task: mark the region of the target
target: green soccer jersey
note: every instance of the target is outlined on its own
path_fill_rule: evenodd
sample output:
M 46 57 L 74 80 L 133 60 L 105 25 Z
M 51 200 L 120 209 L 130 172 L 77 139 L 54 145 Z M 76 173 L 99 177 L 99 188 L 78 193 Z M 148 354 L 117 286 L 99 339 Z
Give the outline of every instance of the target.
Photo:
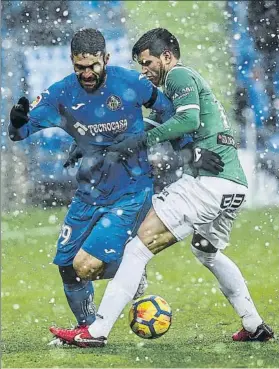
M 224 171 L 216 175 L 204 170 L 200 169 L 198 175 L 203 176 L 214 176 L 224 178 L 241 184 L 247 186 L 247 180 L 239 160 L 234 139 L 232 130 L 225 113 L 224 109 L 220 103 L 215 97 L 208 84 L 196 71 L 179 63 L 168 72 L 165 79 L 164 92 L 173 102 L 175 110 L 175 115 L 159 127 L 157 127 L 148 132 L 148 146 L 170 139 L 174 139 L 186 133 L 190 133 L 193 136 L 194 146 L 210 150 L 220 155 L 225 165 Z M 185 165 L 184 172 L 191 175 L 195 174 L 189 165 Z

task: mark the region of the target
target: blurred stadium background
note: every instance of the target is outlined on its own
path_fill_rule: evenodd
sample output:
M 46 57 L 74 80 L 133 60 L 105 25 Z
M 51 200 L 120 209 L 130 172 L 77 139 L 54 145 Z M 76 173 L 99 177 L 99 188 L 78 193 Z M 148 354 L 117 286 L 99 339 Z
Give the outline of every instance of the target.
M 197 69 L 209 81 L 218 97 L 224 104 L 237 133 L 241 157 L 249 179 L 250 191 L 248 206 L 257 207 L 279 202 L 278 188 L 279 178 L 279 144 L 278 121 L 279 103 L 278 28 L 279 18 L 278 1 L 211 1 L 207 2 L 197 1 L 137 1 L 39 1 L 2 1 L 2 82 L 1 120 L 2 130 L 1 140 L 2 156 L 2 206 L 5 211 L 26 205 L 56 205 L 69 203 L 75 187 L 75 169 L 65 170 L 62 165 L 72 138 L 59 129 L 49 129 L 37 134 L 25 141 L 16 144 L 9 141 L 6 131 L 11 107 L 24 92 L 33 100 L 48 86 L 73 71 L 69 56 L 69 44 L 74 31 L 82 27 L 98 27 L 104 32 L 111 55 L 111 63 L 132 68 L 130 51 L 134 41 L 147 30 L 159 26 L 169 28 L 179 39 L 182 49 L 182 60 Z
M 2 237 L 2 367 L 233 367 L 278 367 L 278 341 L 263 346 L 233 345 L 229 337 L 239 326 L 239 321 L 218 290 L 218 283 L 205 269 L 198 265 L 183 242 L 156 257 L 148 267 L 149 287 L 147 292 L 161 294 L 171 304 L 174 314 L 173 326 L 165 337 L 147 344 L 128 332 L 128 323 L 121 318 L 113 332 L 110 345 L 100 353 L 74 351 L 50 352 L 46 345 L 50 338 L 47 327 L 53 323 L 63 326 L 73 324 L 73 319 L 67 307 L 59 275 L 52 262 L 58 231 L 75 188 L 75 169 L 63 170 L 63 165 L 71 139 L 63 131 L 48 129 L 21 142 L 12 143 L 6 134 L 10 108 L 24 92 L 31 101 L 53 82 L 72 72 L 69 44 L 74 31 L 81 27 L 98 27 L 104 32 L 111 55 L 111 63 L 133 68 L 130 51 L 135 40 L 150 28 L 166 27 L 178 37 L 181 45 L 183 62 L 195 68 L 209 81 L 216 95 L 224 105 L 235 128 L 240 148 L 239 152 L 248 177 L 250 188 L 248 208 L 235 223 L 230 247 L 226 251 L 239 265 L 247 280 L 260 312 L 278 333 L 278 266 L 279 142 L 278 119 L 279 105 L 278 32 L 279 16 L 278 1 L 53 1 L 1 1 L 2 17 L 1 143 L 2 159 L 1 163 Z M 104 282 L 95 283 L 97 304 L 105 286 Z

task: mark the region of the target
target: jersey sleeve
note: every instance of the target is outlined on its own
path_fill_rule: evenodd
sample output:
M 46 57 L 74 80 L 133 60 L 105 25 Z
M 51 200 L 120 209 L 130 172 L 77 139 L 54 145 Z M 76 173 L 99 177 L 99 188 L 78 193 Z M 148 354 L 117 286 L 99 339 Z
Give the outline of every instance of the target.
M 149 131 L 147 141 L 148 147 L 160 142 L 168 140 L 172 140 L 181 137 L 185 134 L 191 133 L 198 129 L 200 122 L 200 116 L 199 93 L 196 83 L 192 76 L 189 75 L 186 68 L 177 68 L 170 72 L 166 81 L 165 92 L 170 99 L 172 100 L 174 108 L 174 115 L 171 117 L 161 125 Z
M 137 93 L 138 99 L 137 103 L 141 106 L 145 106 L 147 108 L 151 108 L 162 116 L 164 120 L 168 119 L 174 113 L 173 106 L 172 102 L 155 86 L 142 74 L 138 74 L 138 79 L 136 83 L 137 87 Z
M 155 112 L 157 111 L 152 110 L 148 116 L 143 118 L 144 124 L 144 130 L 147 131 L 155 127 L 159 126 L 162 122 L 161 115 L 157 113 Z
M 64 89 L 62 88 L 61 83 L 56 83 L 46 90 L 40 95 L 37 98 L 30 106 L 31 109 L 29 113 L 29 121 L 25 125 L 18 129 L 17 129 L 10 124 L 9 127 L 9 136 L 15 141 L 23 139 L 43 129 L 48 128 L 55 127 L 59 127 L 61 120 L 61 116 L 59 113 L 59 105 L 61 100 L 64 93 Z
M 168 97 L 172 100 L 174 107 L 176 113 L 185 111 L 191 109 L 195 109 L 200 110 L 199 97 L 199 93 L 197 85 L 194 79 L 188 72 L 186 68 L 182 67 L 178 67 L 171 71 L 166 81 L 165 88 L 165 92 Z

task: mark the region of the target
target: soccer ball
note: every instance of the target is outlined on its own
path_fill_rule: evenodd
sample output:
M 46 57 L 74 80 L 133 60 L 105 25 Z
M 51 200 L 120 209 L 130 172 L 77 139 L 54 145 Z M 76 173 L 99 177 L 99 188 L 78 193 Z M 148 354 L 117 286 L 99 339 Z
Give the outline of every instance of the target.
M 140 337 L 146 339 L 153 339 L 158 338 L 163 335 L 169 330 L 171 323 L 172 317 L 172 313 L 171 309 L 169 305 L 162 297 L 155 295 L 149 295 L 140 298 L 134 302 L 129 312 L 129 316 L 128 317 L 130 326 L 133 332 Z

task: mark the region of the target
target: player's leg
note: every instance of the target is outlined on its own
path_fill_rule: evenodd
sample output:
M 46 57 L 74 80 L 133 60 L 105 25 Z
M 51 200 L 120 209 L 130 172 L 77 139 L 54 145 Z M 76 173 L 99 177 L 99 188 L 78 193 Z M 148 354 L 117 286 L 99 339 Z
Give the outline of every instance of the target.
M 264 324 L 262 319 L 259 315 L 253 302 L 243 277 L 237 265 L 219 250 L 212 245 L 209 241 L 199 234 L 195 232 L 192 242 L 192 251 L 199 261 L 211 271 L 217 279 L 219 283 L 221 291 L 231 304 L 236 312 L 242 320 L 243 327 L 247 334 L 243 331 L 235 337 L 235 340 L 263 340 L 271 338 L 273 335 L 269 327 Z
M 219 250 L 217 249 L 203 237 L 196 233 L 193 238 L 192 243 L 192 251 L 201 263 L 205 266 L 214 274 L 218 281 L 222 292 L 231 304 L 236 312 L 243 321 L 243 326 L 250 332 L 254 333 L 259 325 L 263 322 L 257 311 L 250 295 L 244 279 L 239 269 L 234 262 Z
M 60 275 L 61 275 L 65 295 L 67 299 L 69 306 L 75 317 L 79 326 L 90 324 L 95 320 L 95 306 L 93 302 L 94 294 L 93 284 L 91 281 L 81 278 L 77 273 L 73 266 L 73 262 L 76 255 L 84 242 L 92 230 L 93 227 L 98 218 L 97 207 L 84 203 L 78 198 L 74 198 L 63 224 L 57 246 L 57 251 L 54 262 L 58 266 Z
M 100 279 L 105 280 L 114 278 L 115 275 L 121 263 L 122 259 L 121 257 L 120 259 L 113 261 L 108 264 L 105 264 L 104 271 L 100 276 Z M 137 290 L 133 298 L 133 300 L 135 300 L 143 296 L 145 292 L 148 287 L 148 279 L 147 272 L 146 267 L 142 276 Z
M 118 255 L 113 257 L 114 259 L 107 262 L 103 262 L 103 261 L 93 256 L 88 252 L 82 249 L 80 249 L 74 259 L 73 266 L 75 270 L 77 275 L 80 279 L 84 281 L 91 280 L 93 281 L 99 279 L 112 279 L 115 275 L 123 258 Z M 146 267 L 141 276 L 141 278 L 136 291 L 133 297 L 134 300 L 138 298 L 143 295 L 148 285 L 147 278 Z M 118 240 L 119 242 L 117 247 L 123 251 L 123 246 L 126 242 L 127 234 L 124 234 L 122 240 L 120 237 Z M 87 242 L 91 245 L 94 245 L 94 242 L 91 243 L 91 237 L 94 238 L 94 232 Z M 125 229 L 125 225 L 123 223 L 123 229 Z M 105 245 L 108 245 L 107 241 Z M 116 261 L 114 258 L 117 257 Z
M 96 321 L 90 326 L 89 331 L 93 337 L 103 336 L 107 337 L 121 312 L 125 306 L 130 300 L 139 282 L 140 277 L 145 266 L 154 255 L 169 246 L 193 233 L 193 225 L 184 218 L 184 211 L 188 211 L 188 215 L 191 220 L 198 218 L 195 203 L 195 198 L 192 200 L 186 196 L 193 191 L 199 198 L 199 191 L 193 188 L 194 179 L 189 176 L 174 183 L 157 195 L 153 197 L 153 204 L 154 208 L 152 208 L 138 230 L 138 236 L 129 242 L 125 249 L 122 262 L 114 278 L 108 285 L 98 310 L 98 315 Z M 182 198 L 178 193 L 182 187 L 184 191 Z M 112 309 L 110 302 L 113 298 L 114 304 Z
M 232 228 L 233 222 L 236 217 L 238 209 L 228 208 L 219 215 L 213 222 L 199 226 L 194 234 L 192 241 L 192 251 L 199 261 L 211 271 L 217 279 L 219 283 L 221 291 L 228 300 L 241 319 L 245 332 L 244 331 L 234 337 L 237 340 L 248 340 L 252 339 L 260 340 L 264 340 L 272 337 L 271 330 L 264 324 L 262 319 L 258 313 L 252 299 L 242 274 L 236 264 L 220 251 L 226 247 L 229 240 L 230 234 Z
M 87 344 L 93 346 L 104 345 L 107 337 L 112 327 L 126 304 L 132 300 L 137 289 L 145 269 L 147 263 L 154 256 L 153 252 L 157 253 L 177 241 L 174 237 L 166 228 L 158 217 L 153 209 L 151 209 L 138 232 L 142 240 L 137 236 L 130 241 L 126 246 L 120 267 L 116 273 L 114 279 L 108 283 L 105 293 L 98 310 L 96 320 L 89 328 L 94 338 L 92 344 L 87 341 L 86 331 L 82 332 L 76 329 L 77 343 L 74 336 L 72 343 L 84 348 Z M 84 338 L 87 342 L 81 342 Z M 110 310 L 113 305 L 113 311 Z
M 116 203 L 105 208 L 101 218 L 96 222 L 90 234 L 83 243 L 81 251 L 77 255 L 82 255 L 75 262 L 78 274 L 86 278 L 90 273 L 90 263 L 86 264 L 86 267 L 83 271 L 83 265 L 86 261 L 86 258 L 82 259 L 82 256 L 86 253 L 96 260 L 100 260 L 106 264 L 110 263 L 117 260 L 122 257 L 125 245 L 130 237 L 136 234 L 140 224 L 143 220 L 151 206 L 151 192 L 143 191 L 137 194 L 124 196 Z M 56 336 L 72 344 L 72 333 L 67 330 L 60 329 Z M 141 278 L 144 270 L 143 268 L 134 293 L 137 290 Z M 133 299 L 134 294 L 129 297 L 129 301 Z M 113 300 L 110 299 L 110 306 Z M 96 264 L 91 264 L 94 268 Z
M 99 278 L 100 276 L 104 271 L 104 263 L 99 259 L 93 256 L 89 253 L 86 251 L 82 249 L 80 249 L 75 257 L 73 261 L 73 266 L 79 278 L 83 280 L 89 280 L 93 281 Z M 91 237 L 88 238 L 91 240 Z
M 92 336 L 92 345 L 95 345 L 95 337 L 103 336 L 107 336 L 121 311 L 130 300 L 138 282 L 141 274 L 144 267 L 153 256 L 157 252 L 178 240 L 182 240 L 194 231 L 194 224 L 210 222 L 216 218 L 220 209 L 221 198 L 220 191 L 214 189 L 214 185 L 212 192 L 208 193 L 208 186 L 188 175 L 183 175 L 183 177 L 156 196 L 153 196 L 153 204 L 154 210 L 151 210 L 139 230 L 139 237 L 136 237 L 127 244 L 121 265 L 114 279 L 108 285 L 98 311 L 98 315 L 96 320 L 89 328 L 89 332 L 81 336 L 89 342 Z M 109 301 L 114 300 L 113 306 Z
M 164 224 L 158 216 L 155 211 L 153 207 L 152 207 L 140 227 L 137 234 L 138 237 L 145 246 L 155 255 L 176 242 L 176 238 L 173 235 Z

